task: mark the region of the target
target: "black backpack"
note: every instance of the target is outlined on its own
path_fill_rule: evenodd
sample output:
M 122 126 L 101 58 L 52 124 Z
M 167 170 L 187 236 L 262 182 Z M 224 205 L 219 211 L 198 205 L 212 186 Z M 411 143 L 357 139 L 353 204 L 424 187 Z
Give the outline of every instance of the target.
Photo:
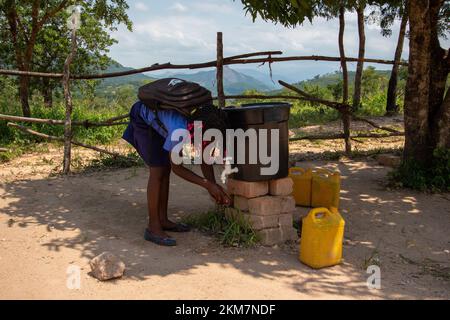
M 144 105 L 153 110 L 170 109 L 174 109 L 184 115 L 189 117 L 194 110 L 198 107 L 212 104 L 212 97 L 210 91 L 196 83 L 176 78 L 163 78 L 140 87 L 138 91 L 138 97 L 144 104 Z

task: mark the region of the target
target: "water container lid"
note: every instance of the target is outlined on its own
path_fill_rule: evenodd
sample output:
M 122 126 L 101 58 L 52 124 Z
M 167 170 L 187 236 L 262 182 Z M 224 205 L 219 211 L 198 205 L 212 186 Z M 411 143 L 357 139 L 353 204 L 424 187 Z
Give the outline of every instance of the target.
M 223 109 L 228 115 L 229 119 L 231 123 L 248 124 L 259 124 L 271 122 L 281 122 L 288 121 L 290 109 L 293 106 L 289 103 L 283 102 L 267 102 L 263 103 L 259 103 L 243 104 L 240 106 L 230 106 Z

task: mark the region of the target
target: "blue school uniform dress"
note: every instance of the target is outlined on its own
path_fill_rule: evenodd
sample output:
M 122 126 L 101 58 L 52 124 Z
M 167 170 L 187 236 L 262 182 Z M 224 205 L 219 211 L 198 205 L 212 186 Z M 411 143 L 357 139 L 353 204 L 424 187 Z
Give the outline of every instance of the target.
M 137 151 L 146 164 L 151 167 L 162 167 L 170 165 L 170 152 L 174 146 L 180 141 L 172 141 L 171 137 L 173 132 L 178 129 L 187 129 L 187 118 L 183 115 L 175 110 L 158 110 L 156 116 L 154 111 L 146 107 L 141 101 L 137 101 L 132 107 L 130 113 L 130 123 L 123 134 L 122 138 L 131 144 Z

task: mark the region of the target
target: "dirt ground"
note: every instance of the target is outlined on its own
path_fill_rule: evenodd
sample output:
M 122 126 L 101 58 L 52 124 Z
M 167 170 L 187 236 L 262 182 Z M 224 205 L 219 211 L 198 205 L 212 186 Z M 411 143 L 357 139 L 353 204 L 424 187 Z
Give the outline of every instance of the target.
M 171 248 L 157 246 L 143 240 L 142 235 L 146 220 L 146 192 L 147 168 L 134 168 L 93 172 L 85 169 L 98 154 L 85 149 L 75 148 L 72 163 L 75 174 L 66 178 L 58 176 L 62 161 L 62 149 L 54 145 L 41 145 L 39 152 L 27 154 L 8 163 L 0 164 L 0 298 L 7 299 L 119 299 L 410 299 L 450 299 L 450 194 L 427 194 L 404 190 L 390 190 L 385 187 L 387 169 L 378 165 L 373 154 L 350 161 L 335 152 L 344 149 L 342 140 L 320 141 L 303 141 L 290 144 L 291 164 L 299 163 L 302 167 L 322 167 L 340 170 L 342 177 L 341 212 L 346 222 L 343 264 L 315 271 L 298 262 L 298 242 L 273 247 L 239 248 L 224 248 L 213 238 L 196 231 L 185 234 L 174 234 L 179 245 Z M 213 205 L 205 191 L 172 175 L 169 209 L 172 219 L 179 219 L 184 215 L 206 211 Z M 127 265 L 125 276 L 118 280 L 100 282 L 90 276 L 89 259 L 104 251 L 110 251 L 120 256 Z M 353 140 L 353 149 L 364 154 L 399 150 L 404 142 L 402 137 L 379 139 Z M 292 132 L 299 134 L 325 134 L 342 129 L 340 121 L 306 127 Z M 368 265 L 379 265 L 381 272 L 381 289 L 370 289 L 366 286 Z M 68 270 L 73 266 L 81 268 L 80 289 L 69 289 L 67 283 L 71 276 Z M 401 128 L 401 119 L 381 117 L 374 119 L 379 124 Z M 352 130 L 369 130 L 366 123 L 352 122 Z M 115 151 L 126 153 L 130 150 L 125 143 L 112 146 Z M 297 219 L 309 212 L 307 208 L 297 208 Z
M 388 169 L 380 166 L 373 160 L 303 161 L 301 165 L 337 169 L 342 175 L 341 212 L 346 221 L 343 264 L 334 267 L 314 271 L 298 261 L 298 243 L 293 243 L 275 247 L 237 248 L 224 248 L 213 238 L 196 231 L 185 234 L 174 234 L 179 245 L 170 248 L 157 246 L 143 240 L 143 230 L 146 223 L 146 168 L 134 168 L 94 172 L 80 172 L 68 178 L 48 174 L 60 167 L 60 150 L 51 147 L 46 154 L 30 154 L 0 166 L 0 298 L 7 299 L 119 299 L 410 299 L 450 299 L 450 198 L 448 194 L 431 195 L 404 190 L 389 190 L 383 185 Z M 205 211 L 213 205 L 205 191 L 172 175 L 169 210 L 172 218 L 177 219 L 187 214 Z M 104 251 L 110 251 L 120 256 L 127 265 L 126 274 L 122 279 L 102 283 L 90 276 L 88 260 Z M 381 272 L 381 289 L 369 289 L 366 284 L 368 265 L 379 264 Z M 68 266 L 81 267 L 80 289 L 68 289 Z M 91 153 L 75 149 L 75 159 L 88 159 Z M 311 147 L 305 142 L 295 146 L 298 150 Z M 304 215 L 308 209 L 298 207 L 298 216 Z

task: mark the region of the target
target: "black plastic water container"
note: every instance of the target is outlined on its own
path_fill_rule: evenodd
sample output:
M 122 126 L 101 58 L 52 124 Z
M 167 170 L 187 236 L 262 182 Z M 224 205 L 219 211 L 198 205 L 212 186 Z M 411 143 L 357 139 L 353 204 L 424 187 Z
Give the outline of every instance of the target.
M 224 109 L 227 113 L 229 120 L 232 129 L 256 129 L 257 133 L 257 144 L 256 149 L 258 153 L 256 164 L 250 164 L 249 157 L 250 143 L 249 139 L 245 139 L 244 150 L 238 150 L 238 144 L 234 142 L 234 161 L 232 167 L 238 167 L 238 172 L 233 174 L 233 179 L 248 181 L 260 181 L 283 178 L 288 176 L 288 162 L 289 156 L 288 137 L 288 121 L 290 112 L 291 104 L 287 103 L 274 102 L 244 104 L 239 107 L 228 107 Z M 271 130 L 275 129 L 279 129 L 278 147 L 279 145 L 278 156 L 279 166 L 276 172 L 269 175 L 265 174 L 261 175 L 261 168 L 270 167 L 270 164 L 263 164 L 260 162 L 259 151 L 260 140 L 259 129 L 267 129 L 267 153 L 270 158 L 272 156 L 271 143 Z M 245 164 L 236 164 L 236 159 L 238 152 L 245 152 Z

